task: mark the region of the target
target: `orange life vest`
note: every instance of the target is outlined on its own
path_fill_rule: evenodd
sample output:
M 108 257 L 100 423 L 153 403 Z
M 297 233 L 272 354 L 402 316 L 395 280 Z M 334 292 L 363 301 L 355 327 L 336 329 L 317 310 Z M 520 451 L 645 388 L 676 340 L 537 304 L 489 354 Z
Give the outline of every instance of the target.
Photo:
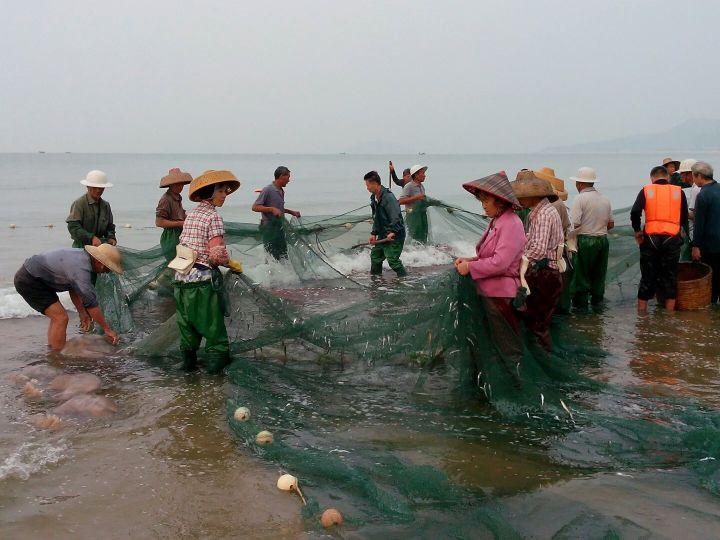
M 651 184 L 644 187 L 645 203 L 645 233 L 649 235 L 667 235 L 674 236 L 680 233 L 680 228 L 682 192 L 679 186 L 667 184 Z

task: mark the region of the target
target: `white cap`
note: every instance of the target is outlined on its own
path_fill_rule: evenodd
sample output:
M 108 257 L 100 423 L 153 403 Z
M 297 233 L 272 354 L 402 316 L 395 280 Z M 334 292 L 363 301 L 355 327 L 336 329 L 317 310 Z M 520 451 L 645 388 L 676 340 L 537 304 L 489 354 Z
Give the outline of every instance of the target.
M 93 170 L 88 172 L 85 179 L 80 181 L 81 184 L 89 187 L 104 188 L 108 188 L 113 186 L 113 184 L 108 182 L 106 173 L 102 171 L 98 170 Z
M 428 167 L 424 165 L 419 164 L 415 164 L 417 165 L 412 166 L 410 170 L 410 174 L 413 175 L 419 171 L 423 169 L 428 169 Z
M 581 167 L 578 171 L 577 176 L 571 176 L 570 180 L 577 182 L 588 183 L 594 183 L 598 182 L 595 170 L 590 167 Z
M 691 172 L 692 167 L 697 163 L 697 160 L 690 158 L 686 159 L 685 159 L 680 162 L 680 166 L 678 170 L 679 173 L 687 172 Z

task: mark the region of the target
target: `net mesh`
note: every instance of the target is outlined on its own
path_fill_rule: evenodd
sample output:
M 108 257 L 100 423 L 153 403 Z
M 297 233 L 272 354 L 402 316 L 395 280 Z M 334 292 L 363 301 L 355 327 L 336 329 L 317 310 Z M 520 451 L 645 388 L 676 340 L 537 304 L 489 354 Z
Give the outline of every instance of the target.
M 342 507 L 347 522 L 367 527 L 366 532 L 412 529 L 425 535 L 512 537 L 517 530 L 481 487 L 467 485 L 442 462 L 459 441 L 468 449 L 505 444 L 516 445 L 518 452 L 573 468 L 652 467 L 686 463 L 694 467 L 703 486 L 717 494 L 720 477 L 714 457 L 720 459 L 720 418 L 689 401 L 645 397 L 587 374 L 607 360 L 608 353 L 574 335 L 561 323 L 554 328 L 555 351 L 551 356 L 540 351 L 524 336 L 519 336 L 490 305 L 477 296 L 472 281 L 447 268 L 454 255 L 469 255 L 486 225 L 485 217 L 434 200 L 425 207 L 428 246 L 420 248 L 411 238 L 405 254 L 425 258 L 407 279 L 374 281 L 368 276 L 367 251 L 351 247 L 368 239 L 371 223 L 366 207 L 336 216 L 317 216 L 284 223 L 289 258 L 279 262 L 266 254 L 257 225 L 226 222 L 226 241 L 234 258 L 242 260 L 246 274 L 228 274 L 225 283 L 232 306 L 227 325 L 234 361 L 225 372 L 228 383 L 227 420 L 239 443 L 264 461 L 299 477 L 310 502 L 303 512 L 311 529 L 322 507 Z M 159 247 L 144 251 L 123 250 L 124 277 L 102 275 L 99 285 L 104 310 L 111 321 L 132 339 L 138 354 L 177 360 L 178 334 L 165 262 Z M 607 278 L 607 298 L 611 304 L 634 298 L 639 275 L 637 251 L 627 209 L 616 212 Z M 596 519 L 594 529 L 584 521 L 577 530 L 599 534 L 619 534 L 623 531 Z M 238 422 L 232 417 L 237 406 L 246 406 L 253 412 L 250 421 Z M 274 444 L 260 445 L 254 437 L 263 429 L 274 433 Z M 525 347 L 511 346 L 524 339 Z

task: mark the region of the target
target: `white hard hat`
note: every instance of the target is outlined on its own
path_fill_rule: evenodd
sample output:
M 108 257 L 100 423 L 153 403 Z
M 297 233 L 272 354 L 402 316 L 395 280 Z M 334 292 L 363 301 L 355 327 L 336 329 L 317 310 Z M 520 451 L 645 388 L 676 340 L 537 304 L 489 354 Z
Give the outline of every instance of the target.
M 412 166 L 410 170 L 410 174 L 413 175 L 423 169 L 427 170 L 428 168 L 427 166 L 419 164 L 415 164 L 417 165 Z
M 104 188 L 108 188 L 113 186 L 113 184 L 107 181 L 107 176 L 105 172 L 98 170 L 93 170 L 88 172 L 85 179 L 80 181 L 81 184 L 89 187 Z
M 690 158 L 681 161 L 680 164 L 678 171 L 680 173 L 687 172 L 691 172 L 692 167 L 697 163 L 697 160 Z
M 598 182 L 595 170 L 590 167 L 581 167 L 578 171 L 577 176 L 571 176 L 570 180 L 578 182 L 587 183 L 594 183 Z

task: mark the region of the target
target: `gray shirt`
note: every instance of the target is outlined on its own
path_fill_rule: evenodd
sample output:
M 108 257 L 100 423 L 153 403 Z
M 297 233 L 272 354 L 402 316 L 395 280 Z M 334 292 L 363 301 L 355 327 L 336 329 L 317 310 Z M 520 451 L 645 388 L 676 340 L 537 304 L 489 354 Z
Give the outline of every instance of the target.
M 97 294 L 92 284 L 92 272 L 91 257 L 84 249 L 68 248 L 62 248 L 32 256 L 25 261 L 24 266 L 28 273 L 55 291 L 60 292 L 73 290 L 79 295 L 85 308 L 90 308 L 98 306 Z
M 264 206 L 273 207 L 278 209 L 284 213 L 285 207 L 284 194 L 284 190 L 272 183 L 263 188 L 254 204 Z M 267 223 L 274 219 L 278 219 L 271 213 L 262 212 L 261 224 Z
M 401 194 L 401 198 L 412 197 L 425 194 L 425 190 L 423 185 L 414 181 L 409 181 L 403 188 Z M 415 202 L 405 205 L 407 209 L 408 208 L 412 208 L 417 201 Z
M 577 235 L 598 236 L 602 236 L 607 234 L 607 228 L 608 222 L 613 220 L 611 205 L 609 199 L 598 192 L 594 187 L 584 189 L 574 200 L 571 210 L 571 221 Z

